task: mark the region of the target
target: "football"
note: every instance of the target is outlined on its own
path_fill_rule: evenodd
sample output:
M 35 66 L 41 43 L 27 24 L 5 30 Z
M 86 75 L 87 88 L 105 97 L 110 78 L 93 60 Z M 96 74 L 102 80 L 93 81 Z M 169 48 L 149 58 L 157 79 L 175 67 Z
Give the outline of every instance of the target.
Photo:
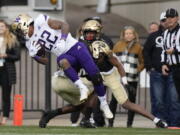
M 38 56 L 45 56 L 45 49 L 42 45 L 41 48 L 37 53 Z

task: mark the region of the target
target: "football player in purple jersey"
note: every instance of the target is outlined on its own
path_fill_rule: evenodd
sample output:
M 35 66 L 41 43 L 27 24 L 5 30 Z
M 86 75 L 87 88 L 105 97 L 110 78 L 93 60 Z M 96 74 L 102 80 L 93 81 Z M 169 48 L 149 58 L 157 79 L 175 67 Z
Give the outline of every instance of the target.
M 80 92 L 80 101 L 83 101 L 87 99 L 89 91 L 86 85 L 82 82 L 77 73 L 80 68 L 85 69 L 93 84 L 95 92 L 96 92 L 100 101 L 100 108 L 104 113 L 105 117 L 111 119 L 113 115 L 110 110 L 106 100 L 106 95 L 104 86 L 102 81 L 102 77 L 98 68 L 94 62 L 88 50 L 84 44 L 73 38 L 69 32 L 69 27 L 67 23 L 57 20 L 51 19 L 49 16 L 41 14 L 35 19 L 30 16 L 26 14 L 20 14 L 15 20 L 11 26 L 14 32 L 20 34 L 24 36 L 26 40 L 26 46 L 29 51 L 29 55 L 37 61 L 41 63 L 46 63 L 48 59 L 44 56 L 37 56 L 38 52 L 43 48 L 48 52 L 50 52 L 56 56 L 57 56 L 57 61 L 58 65 L 62 68 L 66 76 L 79 88 Z

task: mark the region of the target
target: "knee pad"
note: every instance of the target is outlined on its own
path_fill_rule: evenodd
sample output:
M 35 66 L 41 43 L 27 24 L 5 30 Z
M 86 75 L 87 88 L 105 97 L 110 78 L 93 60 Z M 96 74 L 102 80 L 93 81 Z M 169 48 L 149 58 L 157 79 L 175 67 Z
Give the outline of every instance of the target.
M 102 77 L 100 73 L 98 73 L 92 76 L 91 77 L 92 83 L 95 85 L 97 85 L 103 82 L 103 81 Z

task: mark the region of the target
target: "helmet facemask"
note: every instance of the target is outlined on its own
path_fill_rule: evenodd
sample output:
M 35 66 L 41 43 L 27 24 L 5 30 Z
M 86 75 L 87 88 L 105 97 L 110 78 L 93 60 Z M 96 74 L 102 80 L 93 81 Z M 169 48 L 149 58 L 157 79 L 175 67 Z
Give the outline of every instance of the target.
M 95 41 L 90 45 L 90 49 L 92 53 L 94 59 L 99 59 L 102 54 L 106 54 L 106 55 L 110 53 L 111 51 L 108 45 L 103 41 Z
M 29 27 L 33 22 L 33 20 L 29 15 L 25 14 L 21 14 L 17 17 L 16 17 L 15 21 L 12 23 L 11 28 L 14 33 L 19 37 L 26 39 L 28 39 L 28 33 Z
M 92 42 L 99 39 L 100 38 L 100 34 L 101 32 L 102 26 L 98 21 L 94 20 L 90 20 L 88 21 L 83 25 L 82 29 L 84 40 L 89 41 L 87 42 Z
M 88 42 L 93 42 L 94 41 L 99 37 L 97 32 L 95 31 L 87 30 L 83 32 L 84 41 L 85 40 Z

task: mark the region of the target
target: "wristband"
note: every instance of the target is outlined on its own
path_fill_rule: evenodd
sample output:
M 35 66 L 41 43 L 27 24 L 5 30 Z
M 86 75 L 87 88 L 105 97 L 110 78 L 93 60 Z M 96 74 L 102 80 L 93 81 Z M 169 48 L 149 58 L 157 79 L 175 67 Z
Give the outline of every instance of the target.
M 62 33 L 61 35 L 61 39 L 65 39 L 66 40 L 68 36 L 68 34 L 66 34 Z
M 39 58 L 41 57 L 36 55 L 34 58 L 37 60 L 41 59 Z
M 124 76 L 120 79 L 122 79 L 122 83 L 125 85 L 128 84 L 126 76 Z

